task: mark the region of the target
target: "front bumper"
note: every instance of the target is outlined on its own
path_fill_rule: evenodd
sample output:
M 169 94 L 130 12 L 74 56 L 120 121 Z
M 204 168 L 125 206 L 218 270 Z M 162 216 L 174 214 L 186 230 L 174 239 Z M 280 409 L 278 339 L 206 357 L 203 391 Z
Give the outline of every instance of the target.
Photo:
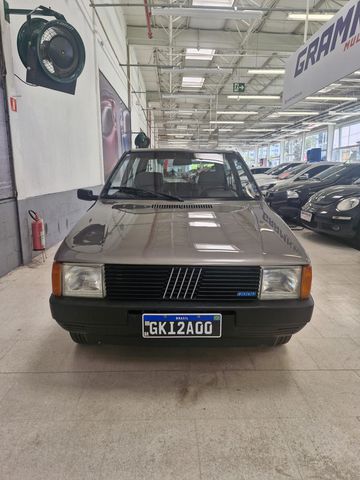
M 264 301 L 256 300 L 247 302 L 235 303 L 230 302 L 222 303 L 173 302 L 165 301 L 160 304 L 156 302 L 133 303 L 94 299 L 63 297 L 56 297 L 52 295 L 50 299 L 51 314 L 61 327 L 68 331 L 104 337 L 114 336 L 134 340 L 143 341 L 148 344 L 154 340 L 142 339 L 142 313 L 222 313 L 223 317 L 222 339 L 206 339 L 210 341 L 220 343 L 227 340 L 274 337 L 294 334 L 303 328 L 311 319 L 314 304 L 312 298 L 305 300 L 284 300 Z M 196 343 L 195 339 L 187 340 Z
M 320 233 L 324 233 L 344 239 L 352 239 L 355 237 L 360 220 L 357 215 L 353 216 L 345 212 L 338 212 L 334 209 L 325 213 L 324 207 L 317 208 L 313 208 L 305 206 L 303 210 L 312 214 L 311 222 L 301 220 L 302 225 L 309 229 Z M 334 219 L 333 216 L 342 217 L 348 219 Z
M 270 207 L 280 216 L 285 219 L 290 219 L 298 222 L 302 203 L 300 199 L 288 199 L 281 195 L 274 194 L 272 195 L 267 195 L 266 200 Z

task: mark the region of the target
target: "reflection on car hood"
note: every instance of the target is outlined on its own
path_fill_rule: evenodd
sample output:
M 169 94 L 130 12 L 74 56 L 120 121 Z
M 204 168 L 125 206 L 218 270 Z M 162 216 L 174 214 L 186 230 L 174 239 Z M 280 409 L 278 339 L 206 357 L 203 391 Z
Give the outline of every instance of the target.
M 280 181 L 280 180 L 275 177 L 267 176 L 266 178 L 260 179 L 256 179 L 256 183 L 257 183 L 259 187 L 269 185 L 275 185 L 282 181 Z
M 274 192 L 286 190 L 290 188 L 296 190 L 309 187 L 310 188 L 316 185 L 316 186 L 321 185 L 321 183 L 311 179 L 309 180 L 303 181 L 299 181 L 285 180 L 278 183 L 273 189 Z
M 278 177 L 264 173 L 261 174 L 254 174 L 253 176 L 254 178 L 257 182 L 261 180 L 266 180 L 275 179 Z
M 348 186 L 335 186 L 326 188 L 315 194 L 310 198 L 311 202 L 321 205 L 328 205 L 333 203 L 338 202 L 345 198 L 353 196 L 360 196 L 360 185 L 352 185 Z
M 197 205 L 193 202 L 180 203 L 145 201 L 98 201 L 77 224 L 63 242 L 56 256 L 57 261 L 132 264 L 166 264 L 189 265 L 193 264 L 222 265 L 226 264 L 241 265 L 299 265 L 308 263 L 309 259 L 294 235 L 285 223 L 273 212 L 269 209 L 264 201 L 245 201 L 207 202 L 204 208 L 204 201 Z

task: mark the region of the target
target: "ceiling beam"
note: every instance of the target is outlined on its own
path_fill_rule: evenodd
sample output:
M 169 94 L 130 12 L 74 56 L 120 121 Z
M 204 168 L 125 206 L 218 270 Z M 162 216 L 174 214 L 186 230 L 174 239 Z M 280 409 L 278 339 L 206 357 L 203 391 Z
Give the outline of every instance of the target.
M 173 40 L 173 48 L 193 48 L 195 44 L 202 48 L 216 49 L 227 50 L 225 49 L 237 50 L 239 46 L 239 37 L 237 32 L 233 32 L 214 30 L 187 29 L 179 32 Z M 293 52 L 303 44 L 303 35 L 294 34 L 272 33 L 261 33 L 253 33 L 247 43 L 247 51 L 262 51 L 278 53 L 283 52 Z M 136 45 L 156 48 L 169 46 L 169 37 L 163 29 L 157 28 L 153 28 L 153 39 L 148 39 L 146 30 L 142 27 L 129 26 L 127 30 L 128 44 L 136 46 Z
M 263 100 L 253 99 L 249 99 L 239 100 L 229 99 L 227 94 L 215 95 L 217 94 L 203 94 L 203 92 L 178 92 L 174 98 L 176 100 L 184 104 L 189 102 L 186 100 L 191 100 L 190 104 L 195 102 L 191 96 L 195 94 L 201 103 L 201 99 L 208 101 L 209 95 L 216 96 L 219 104 L 224 105 L 231 105 L 235 107 L 234 110 L 243 108 L 246 103 L 253 104 L 264 106 L 282 106 L 281 101 L 267 99 Z M 160 95 L 158 91 L 147 91 L 147 102 L 158 102 L 160 99 Z

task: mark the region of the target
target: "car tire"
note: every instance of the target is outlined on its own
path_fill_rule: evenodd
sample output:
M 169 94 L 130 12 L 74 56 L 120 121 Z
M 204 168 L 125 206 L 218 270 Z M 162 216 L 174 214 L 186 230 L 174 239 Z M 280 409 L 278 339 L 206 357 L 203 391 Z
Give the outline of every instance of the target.
M 75 343 L 83 345 L 89 345 L 99 343 L 95 340 L 97 339 L 92 338 L 85 334 L 74 332 L 69 332 L 71 338 Z
M 292 335 L 287 335 L 285 336 L 281 336 L 275 337 L 274 336 L 273 341 L 271 346 L 280 346 L 285 344 L 289 342 L 292 337 Z
M 354 238 L 353 239 L 353 246 L 358 249 L 360 250 L 360 225 L 359 225 L 356 233 Z

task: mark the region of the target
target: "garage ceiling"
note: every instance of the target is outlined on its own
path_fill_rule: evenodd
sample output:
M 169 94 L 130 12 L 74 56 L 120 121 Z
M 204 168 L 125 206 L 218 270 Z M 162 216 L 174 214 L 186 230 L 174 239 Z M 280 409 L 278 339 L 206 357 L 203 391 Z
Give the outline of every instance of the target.
M 296 135 L 300 132 L 315 129 L 323 125 L 346 117 L 328 113 L 343 111 L 352 112 L 360 109 L 359 103 L 353 99 L 359 97 L 360 72 L 338 82 L 321 91 L 318 95 L 326 98 L 303 101 L 291 109 L 292 114 L 280 113 L 285 63 L 288 56 L 304 42 L 305 21 L 297 18 L 305 18 L 307 0 L 175 0 L 171 2 L 154 0 L 135 0 L 131 2 L 124 0 L 116 3 L 122 6 L 128 27 L 128 42 L 135 47 L 138 61 L 145 82 L 149 107 L 154 113 L 153 128 L 158 145 L 229 147 L 242 148 L 246 145 L 267 143 Z M 333 15 L 346 4 L 346 0 L 309 0 L 310 14 Z M 244 82 L 247 88 L 240 98 L 232 98 L 234 82 Z M 325 20 L 308 22 L 308 38 L 323 25 Z M 151 39 L 148 34 L 144 2 L 151 12 L 150 23 Z M 333 97 L 346 97 L 339 100 Z

